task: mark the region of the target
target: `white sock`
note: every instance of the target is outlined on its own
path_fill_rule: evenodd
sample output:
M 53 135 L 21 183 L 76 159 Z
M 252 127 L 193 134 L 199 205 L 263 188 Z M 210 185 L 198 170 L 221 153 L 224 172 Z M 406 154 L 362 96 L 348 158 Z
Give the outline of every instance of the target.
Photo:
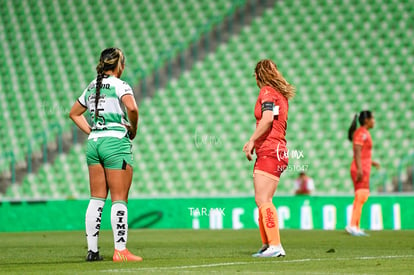
M 111 214 L 111 222 L 114 238 L 114 245 L 116 250 L 122 250 L 126 249 L 127 238 L 128 228 L 128 211 L 127 206 L 125 201 L 115 201 L 112 203 Z
M 88 251 L 91 250 L 94 252 L 98 252 L 98 239 L 100 228 L 103 208 L 105 203 L 104 199 L 95 198 L 91 198 L 86 212 L 85 219 L 86 235 L 87 239 Z

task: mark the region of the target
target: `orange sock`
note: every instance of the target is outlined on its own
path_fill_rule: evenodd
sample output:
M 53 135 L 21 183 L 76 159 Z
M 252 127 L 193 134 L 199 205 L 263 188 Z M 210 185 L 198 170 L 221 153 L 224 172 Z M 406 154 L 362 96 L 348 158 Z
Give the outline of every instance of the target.
M 264 204 L 260 206 L 259 211 L 261 212 L 263 220 L 264 231 L 265 231 L 269 246 L 270 245 L 275 245 L 275 246 L 280 244 L 280 238 L 278 220 L 277 212 L 275 206 L 270 202 L 268 203 L 264 203 Z
M 367 189 L 360 189 L 355 191 L 355 198 L 353 204 L 353 208 L 351 220 L 351 224 L 350 225 L 359 229 L 360 227 L 360 221 L 362 210 L 363 204 L 367 201 L 369 194 L 369 190 Z
M 258 221 L 260 233 L 262 241 L 262 244 L 268 244 L 268 241 L 264 227 L 263 221 L 263 217 L 262 213 L 259 208 L 259 216 Z

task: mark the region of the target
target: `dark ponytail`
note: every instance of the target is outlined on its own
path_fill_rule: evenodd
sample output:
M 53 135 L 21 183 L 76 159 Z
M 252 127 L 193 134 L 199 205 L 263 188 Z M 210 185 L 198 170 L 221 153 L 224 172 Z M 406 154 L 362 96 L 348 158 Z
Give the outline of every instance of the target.
M 353 137 L 353 135 L 357 128 L 357 122 L 358 114 L 355 114 L 354 118 L 352 122 L 348 131 L 348 138 L 352 143 Z
M 102 85 L 102 81 L 104 77 L 104 64 L 101 59 L 100 61 L 96 68 L 97 74 L 96 82 L 96 86 L 95 105 L 95 120 L 98 116 L 98 104 L 100 96 L 100 92 Z
M 99 63 L 96 68 L 97 75 L 96 80 L 96 84 L 95 107 L 95 119 L 97 118 L 99 113 L 98 108 L 98 104 L 100 96 L 100 91 L 102 87 L 102 81 L 105 76 L 105 71 L 113 70 L 120 66 L 124 64 L 125 58 L 122 53 L 122 51 L 118 48 L 107 48 L 101 52 Z
M 348 131 L 348 138 L 352 143 L 353 139 L 353 135 L 357 128 L 357 119 L 359 123 L 362 127 L 365 123 L 365 120 L 368 119 L 372 118 L 372 114 L 371 111 L 367 110 L 365 110 L 360 112 L 359 117 L 358 114 L 355 114 L 354 118 Z

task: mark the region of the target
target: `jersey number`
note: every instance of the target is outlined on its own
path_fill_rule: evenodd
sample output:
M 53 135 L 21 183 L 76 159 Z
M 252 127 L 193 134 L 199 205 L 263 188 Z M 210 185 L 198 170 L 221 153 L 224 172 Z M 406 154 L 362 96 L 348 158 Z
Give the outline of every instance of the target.
M 100 129 L 102 130 L 106 128 L 105 125 L 105 118 L 101 115 L 99 113 L 100 111 L 104 111 L 104 109 L 102 108 L 98 108 L 98 115 L 96 120 L 95 117 L 95 110 L 92 110 L 91 108 L 91 117 L 93 125 L 93 128 Z

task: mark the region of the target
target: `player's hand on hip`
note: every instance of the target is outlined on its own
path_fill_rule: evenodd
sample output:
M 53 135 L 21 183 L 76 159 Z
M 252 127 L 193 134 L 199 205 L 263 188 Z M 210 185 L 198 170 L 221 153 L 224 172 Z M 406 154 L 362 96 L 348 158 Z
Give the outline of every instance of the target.
M 247 142 L 246 142 L 243 148 L 244 153 L 245 151 L 246 157 L 249 161 L 251 161 L 253 157 L 252 156 L 254 149 L 254 142 L 250 140 Z
M 128 131 L 128 135 L 131 141 L 132 140 L 136 137 L 136 131 Z
M 133 140 L 134 139 L 136 135 L 137 129 L 136 129 L 130 125 L 126 124 L 123 125 L 127 128 L 128 134 L 128 138 L 129 136 L 130 140 Z

